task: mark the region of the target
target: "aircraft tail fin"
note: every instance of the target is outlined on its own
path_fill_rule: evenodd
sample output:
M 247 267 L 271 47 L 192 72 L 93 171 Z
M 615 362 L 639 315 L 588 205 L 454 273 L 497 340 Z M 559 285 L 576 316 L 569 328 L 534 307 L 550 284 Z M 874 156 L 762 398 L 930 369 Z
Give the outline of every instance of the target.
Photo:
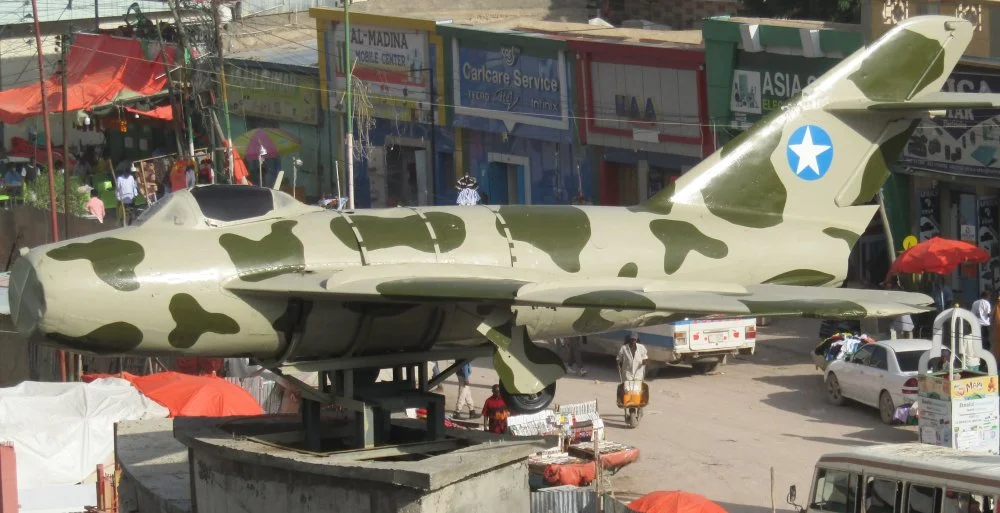
M 995 95 L 942 96 L 940 90 L 972 38 L 972 24 L 962 19 L 943 16 L 920 16 L 903 21 L 869 46 L 860 49 L 805 88 L 802 93 L 771 113 L 642 205 L 645 210 L 668 214 L 674 205 L 707 209 L 709 213 L 739 227 L 762 229 L 802 220 L 858 235 L 864 231 L 877 208 L 869 205 L 889 175 L 889 168 L 897 160 L 917 125 L 933 110 L 969 102 L 992 103 Z

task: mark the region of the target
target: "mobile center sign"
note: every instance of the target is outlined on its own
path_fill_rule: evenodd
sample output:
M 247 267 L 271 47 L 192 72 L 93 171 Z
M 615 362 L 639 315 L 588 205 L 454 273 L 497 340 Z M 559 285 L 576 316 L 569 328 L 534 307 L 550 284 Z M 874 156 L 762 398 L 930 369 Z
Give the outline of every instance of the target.
M 353 77 L 363 80 L 376 117 L 417 122 L 429 122 L 431 105 L 430 98 L 430 81 L 433 77 L 433 63 L 428 48 L 428 34 L 426 30 L 352 24 L 350 32 L 350 59 L 353 65 Z M 342 112 L 344 108 L 342 100 L 346 86 L 347 69 L 345 59 L 347 35 L 342 24 L 336 20 L 328 23 L 326 43 L 326 66 L 328 82 L 334 86 L 329 92 L 329 104 L 334 110 Z

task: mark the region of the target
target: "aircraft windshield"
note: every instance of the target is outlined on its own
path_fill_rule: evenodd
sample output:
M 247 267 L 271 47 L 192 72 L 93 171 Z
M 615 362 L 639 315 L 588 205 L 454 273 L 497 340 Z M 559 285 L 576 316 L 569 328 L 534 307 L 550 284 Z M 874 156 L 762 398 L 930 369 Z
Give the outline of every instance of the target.
M 208 219 L 225 222 L 245 220 L 266 215 L 275 209 L 274 200 L 271 190 L 263 188 L 240 185 L 211 185 L 213 186 L 195 187 L 190 191 L 203 215 Z

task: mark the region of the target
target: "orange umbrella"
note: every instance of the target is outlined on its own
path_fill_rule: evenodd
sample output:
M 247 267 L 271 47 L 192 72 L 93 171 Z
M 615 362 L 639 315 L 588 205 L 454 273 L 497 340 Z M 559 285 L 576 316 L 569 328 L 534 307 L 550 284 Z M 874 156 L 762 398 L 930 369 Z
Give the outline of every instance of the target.
M 245 390 L 236 385 L 216 376 L 196 376 L 174 372 L 164 372 L 145 376 L 138 376 L 127 373 L 112 376 L 122 378 L 132 383 L 142 394 L 169 409 L 171 417 L 216 417 L 260 415 L 264 413 L 257 401 Z M 88 375 L 83 377 L 85 383 L 106 375 Z
M 650 493 L 631 502 L 627 507 L 640 513 L 728 513 L 725 509 L 701 495 L 682 491 L 659 491 Z
M 892 264 L 889 271 L 890 276 L 897 273 L 919 273 L 928 272 L 945 275 L 953 272 L 958 265 L 966 263 L 984 263 L 990 259 L 990 254 L 976 245 L 962 241 L 934 237 L 912 247 L 901 254 Z

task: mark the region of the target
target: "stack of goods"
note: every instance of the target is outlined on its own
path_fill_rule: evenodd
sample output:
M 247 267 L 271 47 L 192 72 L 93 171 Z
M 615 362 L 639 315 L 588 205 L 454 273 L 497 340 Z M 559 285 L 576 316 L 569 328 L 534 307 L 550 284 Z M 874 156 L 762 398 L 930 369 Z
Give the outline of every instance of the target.
M 559 433 L 559 427 L 556 422 L 556 417 L 553 411 L 549 410 L 545 410 L 534 414 L 518 415 L 508 416 L 507 423 L 509 432 L 515 436 L 537 436 L 554 435 Z
M 876 342 L 873 338 L 865 334 L 837 333 L 825 340 L 824 344 L 829 343 L 825 355 L 826 361 L 843 360 L 849 355 L 855 353 L 862 345 Z
M 634 447 L 619 443 L 610 441 L 602 441 L 598 442 L 602 467 L 613 473 L 623 467 L 636 461 L 639 456 L 639 450 Z M 594 444 L 590 442 L 571 445 L 568 450 L 569 455 L 591 460 L 595 460 Z
M 543 475 L 546 469 L 551 465 L 558 465 L 579 464 L 586 463 L 587 460 L 572 456 L 558 448 L 552 448 L 529 456 L 528 461 L 529 472 L 538 475 Z

